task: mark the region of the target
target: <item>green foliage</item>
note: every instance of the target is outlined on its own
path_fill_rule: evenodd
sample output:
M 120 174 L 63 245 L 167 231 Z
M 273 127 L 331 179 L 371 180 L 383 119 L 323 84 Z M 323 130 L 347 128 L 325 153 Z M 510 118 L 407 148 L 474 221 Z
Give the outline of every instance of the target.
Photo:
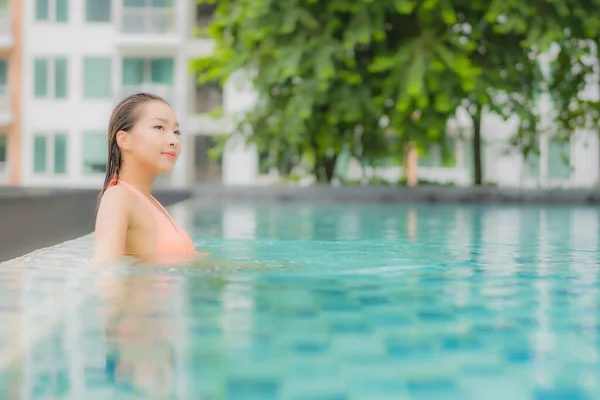
M 299 158 L 312 159 L 318 180 L 330 180 L 338 156 L 344 149 L 371 166 L 384 157 L 400 157 L 407 142 L 414 142 L 425 150 L 435 143 L 443 144 L 448 120 L 454 117 L 458 107 L 487 110 L 506 117 L 516 114 L 521 122 L 513 142 L 527 152 L 535 147 L 535 136 L 539 131 L 539 117 L 536 105 L 536 89 L 550 90 L 562 99 L 564 108 L 573 101 L 573 85 L 580 88 L 582 75 L 564 72 L 573 57 L 582 57 L 577 46 L 565 46 L 552 86 L 538 66 L 539 55 L 549 49 L 551 43 L 565 38 L 564 27 L 567 22 L 576 25 L 580 17 L 587 20 L 569 34 L 583 36 L 600 30 L 600 17 L 587 15 L 574 1 L 460 0 L 220 0 L 209 33 L 216 43 L 214 54 L 193 61 L 193 69 L 200 74 L 200 82 L 219 81 L 222 85 L 235 74 L 243 71 L 256 92 L 258 100 L 236 128 L 234 134 L 249 134 L 248 139 L 273 155 L 269 158 L 276 165 L 291 152 Z M 583 123 L 574 112 L 563 113 L 563 125 L 567 131 Z M 587 102 L 584 107 L 592 108 L 598 105 Z M 572 9 L 578 10 L 579 17 L 573 16 Z

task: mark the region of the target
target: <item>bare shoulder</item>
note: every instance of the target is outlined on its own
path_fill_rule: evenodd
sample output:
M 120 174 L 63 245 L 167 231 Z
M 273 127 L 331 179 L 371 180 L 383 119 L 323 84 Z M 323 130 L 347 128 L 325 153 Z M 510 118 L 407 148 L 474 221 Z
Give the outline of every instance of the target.
M 94 259 L 97 261 L 104 261 L 117 260 L 124 256 L 125 252 L 127 234 L 130 224 L 131 199 L 127 189 L 118 186 L 114 186 L 107 189 L 102 196 L 96 217 L 95 230 L 95 244 Z
M 117 185 L 108 188 L 101 197 L 98 212 L 98 218 L 122 216 L 127 215 L 129 212 L 131 201 L 130 193 L 127 189 Z

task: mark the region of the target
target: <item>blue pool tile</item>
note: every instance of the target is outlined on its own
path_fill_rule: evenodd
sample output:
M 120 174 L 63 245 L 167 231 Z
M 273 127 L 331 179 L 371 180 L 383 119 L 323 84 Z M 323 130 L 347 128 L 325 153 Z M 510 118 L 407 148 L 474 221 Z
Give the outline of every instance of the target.
M 358 397 L 364 397 L 368 396 L 372 398 L 382 397 L 389 398 L 393 395 L 398 395 L 402 393 L 406 390 L 406 383 L 399 379 L 391 380 L 380 379 L 362 380 L 362 379 L 355 382 L 349 382 L 349 385 L 353 393 L 359 392 L 362 395 Z
M 471 336 L 467 336 L 463 337 L 459 336 L 449 336 L 442 339 L 442 349 L 452 351 L 465 351 L 478 350 L 483 349 L 484 345 L 481 340 Z
M 407 382 L 406 386 L 410 394 L 434 398 L 440 395 L 448 396 L 448 395 L 461 393 L 455 381 L 450 379 L 437 379 L 433 378 L 431 379 L 411 380 Z
M 464 316 L 469 317 L 476 319 L 482 317 L 486 317 L 490 314 L 490 310 L 487 307 L 479 305 L 470 305 L 457 309 L 457 312 Z
M 277 399 L 279 395 L 279 382 L 276 380 L 255 380 L 247 379 L 231 378 L 227 380 L 226 388 L 227 392 L 227 398 L 238 400 L 262 400 Z
M 360 307 L 358 305 L 345 303 L 347 304 L 339 303 L 341 304 L 323 304 L 320 309 L 324 312 L 345 312 L 343 313 L 352 312 L 356 312 L 360 311 Z
M 295 343 L 292 347 L 295 352 L 306 354 L 324 354 L 327 350 L 327 346 L 321 343 L 309 342 L 302 343 Z
M 591 400 L 592 396 L 581 389 L 573 387 L 575 388 L 540 389 L 542 388 L 536 389 L 533 394 L 533 399 L 536 400 Z
M 390 357 L 395 358 L 403 358 L 418 357 L 431 356 L 435 353 L 436 349 L 433 343 L 429 342 L 417 343 L 419 342 L 393 341 L 389 341 L 387 344 L 387 353 Z
M 339 367 L 331 361 L 332 362 L 322 361 L 315 361 L 311 359 L 311 361 L 294 361 L 287 372 L 286 370 L 286 378 L 296 378 L 304 380 L 324 380 L 335 379 L 339 374 Z
M 364 306 L 372 306 L 385 305 L 390 304 L 390 302 L 389 298 L 380 296 L 366 296 L 368 297 L 363 297 L 359 299 L 359 302 Z
M 532 317 L 520 317 L 522 318 L 517 318 L 515 321 L 521 328 L 532 329 L 539 327 L 539 321 Z
M 369 317 L 376 325 L 392 327 L 397 325 L 398 327 L 410 325 L 414 323 L 414 319 L 413 319 L 408 316 L 391 313 L 378 313 L 369 315 Z
M 423 310 L 418 312 L 417 313 L 417 317 L 421 319 L 425 322 L 445 322 L 450 321 L 454 319 L 454 314 L 441 310 Z
M 365 334 L 371 331 L 370 327 L 364 323 L 353 321 L 337 321 L 332 323 L 331 324 L 331 328 L 332 332 L 337 334 L 349 333 Z
M 499 365 L 493 365 L 483 364 L 477 363 L 479 364 L 472 364 L 463 366 L 461 369 L 462 374 L 469 377 L 473 376 L 478 377 L 491 377 L 500 378 L 505 371 L 506 370 Z
M 278 321 L 284 322 L 288 320 L 313 320 L 317 316 L 317 312 L 312 310 L 280 310 L 272 316 Z
M 504 357 L 507 362 L 514 364 L 519 364 L 528 363 L 532 361 L 534 357 L 534 353 L 529 349 L 509 349 L 504 352 Z
M 332 290 L 319 289 L 321 290 L 315 290 L 313 294 L 317 299 L 322 300 L 331 299 L 335 300 L 344 299 L 348 298 L 348 294 L 346 291 L 340 290 L 330 289 Z

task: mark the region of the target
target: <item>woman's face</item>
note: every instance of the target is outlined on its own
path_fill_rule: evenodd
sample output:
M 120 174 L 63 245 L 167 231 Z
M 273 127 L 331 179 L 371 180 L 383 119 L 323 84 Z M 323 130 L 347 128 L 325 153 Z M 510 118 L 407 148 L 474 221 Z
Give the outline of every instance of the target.
M 165 174 L 171 172 L 180 153 L 181 149 L 179 134 L 179 126 L 175 114 L 170 106 L 161 101 L 149 101 L 139 106 L 137 121 L 128 134 L 122 148 L 124 155 L 155 174 Z

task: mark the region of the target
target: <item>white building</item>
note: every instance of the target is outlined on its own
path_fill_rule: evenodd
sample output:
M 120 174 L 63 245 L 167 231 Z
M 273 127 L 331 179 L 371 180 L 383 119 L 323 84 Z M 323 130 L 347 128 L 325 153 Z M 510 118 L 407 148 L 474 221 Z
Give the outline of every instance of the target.
M 103 180 L 107 154 L 107 126 L 112 107 L 125 96 L 135 91 L 148 91 L 164 96 L 174 107 L 182 127 L 184 147 L 174 173 L 163 180 L 177 186 L 188 185 L 196 181 L 222 180 L 226 183 L 251 183 L 256 175 L 257 156 L 255 151 L 230 146 L 223 156 L 223 165 L 207 162 L 206 151 L 212 142 L 211 137 L 229 131 L 225 119 L 216 121 L 200 115 L 224 103 L 226 110 L 237 110 L 246 103 L 249 95 L 235 92 L 238 88 L 229 84 L 223 90 L 214 86 L 197 87 L 189 67 L 190 59 L 212 53 L 213 42 L 198 33 L 198 27 L 206 24 L 212 11 L 208 5 L 201 6 L 190 0 L 35 0 L 24 2 L 23 82 L 22 171 L 22 185 L 42 185 L 86 187 L 99 187 Z

